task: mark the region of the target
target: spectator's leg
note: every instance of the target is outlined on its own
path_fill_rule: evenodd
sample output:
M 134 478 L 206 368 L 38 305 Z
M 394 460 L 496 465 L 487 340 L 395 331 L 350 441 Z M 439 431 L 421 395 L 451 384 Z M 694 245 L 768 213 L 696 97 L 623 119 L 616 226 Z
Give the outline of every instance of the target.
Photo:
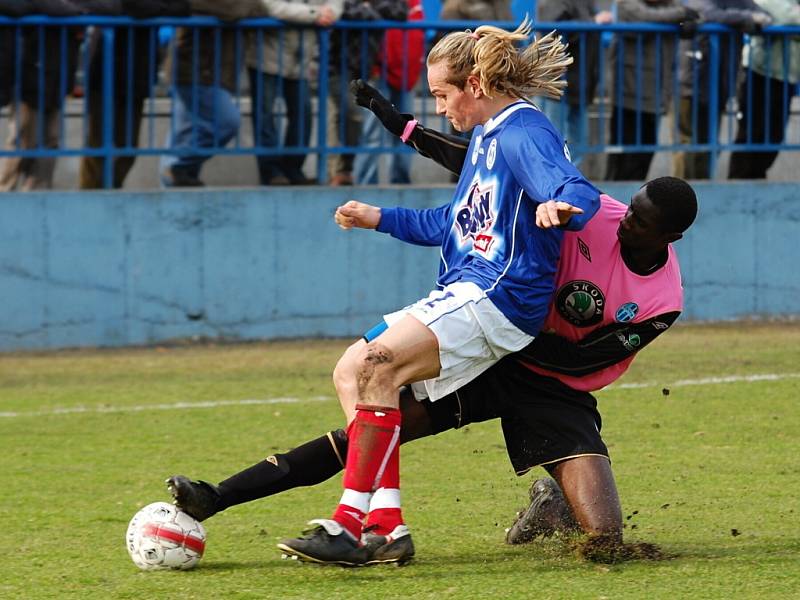
M 376 185 L 379 181 L 379 173 L 380 155 L 376 153 L 364 153 L 358 155 L 355 160 L 355 181 L 361 185 Z M 385 133 L 385 130 L 380 122 L 371 111 L 364 119 L 364 128 L 362 134 L 362 144 L 371 148 L 380 147 L 390 134 Z
M 102 95 L 91 89 L 88 95 L 88 122 L 86 144 L 86 148 L 99 148 L 102 143 Z M 103 187 L 103 172 L 104 160 L 98 156 L 83 156 L 80 161 L 79 172 L 79 189 L 98 189 Z
M 24 179 L 21 183 L 21 191 L 27 191 L 47 189 L 52 189 L 56 161 L 56 157 L 39 157 L 31 160 L 29 169 L 23 175 Z M 37 112 L 33 120 L 36 141 L 32 143 L 35 148 L 38 144 L 38 134 L 37 127 L 44 127 L 43 136 L 44 148 L 51 149 L 58 148 L 61 116 L 61 108 L 56 108 L 51 110 L 47 110 L 42 114 Z
M 144 109 L 147 97 L 135 96 L 125 103 L 125 110 L 117 111 L 115 119 L 115 147 L 124 147 L 139 148 L 139 136 Z M 113 171 L 113 187 L 118 189 L 123 187 L 125 179 L 135 163 L 136 158 L 135 154 L 116 156 Z M 130 116 L 126 115 L 127 111 L 130 111 Z M 116 97 L 125 97 L 121 94 Z M 130 131 L 128 129 L 130 123 Z
M 638 119 L 636 110 L 622 109 L 622 135 L 620 140 L 618 134 L 618 112 L 616 107 L 612 107 L 610 141 L 612 145 L 621 143 L 627 145 L 637 143 L 637 129 L 640 121 L 642 144 L 654 144 L 656 139 L 656 126 L 658 119 L 658 115 L 642 111 Z M 606 175 L 606 180 L 639 181 L 646 179 L 653 156 L 653 152 L 635 152 L 623 154 L 613 154 L 609 156 Z
M 193 114 L 193 86 L 175 86 L 173 113 L 174 125 L 174 137 L 168 136 L 168 146 L 174 150 L 182 150 L 183 154 L 166 156 L 162 160 L 162 175 L 165 185 L 202 185 L 198 178 L 202 165 L 211 156 L 193 152 L 194 148 L 205 149 L 222 148 L 235 136 L 240 124 L 240 114 L 230 92 L 223 88 L 199 85 L 194 88 L 197 94 L 197 114 Z
M 357 145 L 361 130 L 360 108 L 356 105 L 352 96 L 349 91 L 345 78 L 338 76 L 331 77 L 331 92 L 333 108 L 331 121 L 333 131 L 329 131 L 332 135 L 328 138 L 338 141 L 336 145 L 345 146 Z M 349 185 L 353 183 L 352 175 L 354 160 L 354 154 L 347 153 L 334 155 L 331 185 Z
M 33 112 L 23 103 L 11 105 L 8 120 L 8 134 L 6 149 L 10 150 L 27 148 L 31 142 L 31 126 L 29 122 Z M 31 160 L 15 156 L 8 156 L 0 159 L 0 191 L 11 191 L 15 189 L 23 171 L 27 168 L 27 164 Z
M 284 94 L 287 110 L 286 145 L 290 147 L 308 147 L 310 142 L 312 121 L 311 116 L 312 111 L 308 81 L 304 79 L 284 79 L 285 90 Z M 283 169 L 292 184 L 305 184 L 307 180 L 303 171 L 303 166 L 306 158 L 306 154 L 287 154 L 280 158 Z
M 738 92 L 738 100 L 739 112 L 737 116 L 737 130 L 735 144 L 756 144 L 763 143 L 766 139 L 766 104 L 765 92 L 767 87 L 766 78 L 752 71 L 752 85 L 750 98 L 753 102 L 748 105 L 748 86 L 746 77 L 742 80 Z M 728 175 L 730 179 L 765 179 L 767 170 L 775 157 L 765 156 L 774 153 L 764 153 L 748 151 L 736 151 L 731 154 Z
M 697 180 L 708 179 L 710 175 L 710 152 L 689 152 L 686 157 L 685 174 L 685 179 Z M 709 139 L 709 105 L 706 103 L 699 103 L 695 130 L 697 143 L 708 143 Z M 690 107 L 689 120 L 691 126 L 691 109 Z
M 275 148 L 279 145 L 278 134 L 274 116 L 274 109 L 278 85 L 278 77 L 249 68 L 248 72 L 250 81 L 251 109 L 254 143 L 256 147 Z M 275 155 L 257 155 L 256 157 L 261 185 L 280 184 L 289 183 L 281 168 L 279 157 Z

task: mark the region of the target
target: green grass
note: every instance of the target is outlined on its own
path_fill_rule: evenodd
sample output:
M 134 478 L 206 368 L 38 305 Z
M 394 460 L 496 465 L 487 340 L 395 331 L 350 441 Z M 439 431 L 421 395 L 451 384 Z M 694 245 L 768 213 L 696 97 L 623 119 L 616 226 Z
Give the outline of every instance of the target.
M 800 324 L 679 326 L 645 350 L 621 383 L 650 384 L 635 388 L 620 386 L 598 394 L 623 505 L 628 540 L 654 542 L 677 559 L 606 566 L 580 561 L 557 541 L 510 548 L 503 543 L 504 530 L 524 500 L 531 477 L 515 478 L 508 463 L 497 422 L 473 426 L 403 447 L 404 512 L 414 532 L 419 560 L 404 568 L 382 567 L 352 570 L 316 567 L 280 560 L 275 541 L 298 533 L 307 519 L 327 515 L 339 498 L 340 479 L 232 509 L 208 521 L 208 550 L 198 569 L 183 573 L 140 573 L 128 559 L 123 540 L 128 520 L 141 505 L 168 498 L 162 481 L 175 472 L 217 481 L 275 451 L 286 449 L 342 424 L 329 376 L 345 341 L 309 341 L 228 346 L 189 346 L 122 350 L 0 355 L 0 432 L 0 538 L 5 555 L 0 563 L 0 598 L 438 598 L 800 598 L 800 500 L 800 419 L 796 405 L 800 392 Z M 183 402 L 276 398 L 297 397 L 301 402 L 175 410 L 129 410 L 138 407 Z M 675 385 L 679 380 L 769 373 L 795 376 L 769 381 Z M 100 407 L 130 411 L 97 412 Z

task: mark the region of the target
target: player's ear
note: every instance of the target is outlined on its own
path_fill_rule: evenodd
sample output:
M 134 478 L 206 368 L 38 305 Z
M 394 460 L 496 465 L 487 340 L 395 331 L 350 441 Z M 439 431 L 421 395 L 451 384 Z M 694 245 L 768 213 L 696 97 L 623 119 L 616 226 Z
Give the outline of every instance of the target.
M 483 93 L 480 84 L 480 80 L 478 76 L 474 75 L 469 75 L 467 79 L 466 89 L 473 97 L 477 99 L 482 97 Z

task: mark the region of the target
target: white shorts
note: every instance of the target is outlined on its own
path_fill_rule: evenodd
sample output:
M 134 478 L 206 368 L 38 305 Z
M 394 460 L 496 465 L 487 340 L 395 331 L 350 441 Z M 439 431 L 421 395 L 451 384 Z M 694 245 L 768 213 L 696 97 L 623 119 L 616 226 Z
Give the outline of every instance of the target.
M 534 338 L 516 327 L 503 315 L 476 284 L 469 282 L 457 282 L 432 292 L 427 297 L 398 311 L 383 316 L 389 327 L 407 315 L 413 316 L 429 328 L 438 340 L 441 371 L 438 377 L 411 384 L 417 400 L 428 396 L 432 402 L 456 390 L 475 378 L 507 354 L 520 350 L 529 344 Z

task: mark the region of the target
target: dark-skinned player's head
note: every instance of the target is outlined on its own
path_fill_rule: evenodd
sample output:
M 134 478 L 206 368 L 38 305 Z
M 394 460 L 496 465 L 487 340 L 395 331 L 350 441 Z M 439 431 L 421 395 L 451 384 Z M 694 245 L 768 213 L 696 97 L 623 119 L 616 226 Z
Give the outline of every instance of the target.
M 650 251 L 657 250 L 681 238 L 683 233 L 694 222 L 697 212 L 697 199 L 694 191 L 688 183 L 681 179 L 673 177 L 660 177 L 647 182 L 632 196 L 630 206 L 618 229 L 618 237 L 622 245 L 630 251 Z

